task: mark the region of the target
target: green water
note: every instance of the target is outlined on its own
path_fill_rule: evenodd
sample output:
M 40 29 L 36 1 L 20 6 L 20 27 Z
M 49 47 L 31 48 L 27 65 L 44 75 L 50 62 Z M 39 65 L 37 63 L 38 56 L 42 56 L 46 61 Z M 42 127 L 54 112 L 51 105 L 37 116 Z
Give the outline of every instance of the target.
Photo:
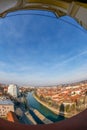
M 28 93 L 27 97 L 28 105 L 31 107 L 36 109 L 46 117 L 51 120 L 51 121 L 56 122 L 63 120 L 64 120 L 64 117 L 63 117 L 59 115 L 54 114 L 54 113 L 42 105 L 38 102 L 36 100 L 32 95 L 32 93 Z

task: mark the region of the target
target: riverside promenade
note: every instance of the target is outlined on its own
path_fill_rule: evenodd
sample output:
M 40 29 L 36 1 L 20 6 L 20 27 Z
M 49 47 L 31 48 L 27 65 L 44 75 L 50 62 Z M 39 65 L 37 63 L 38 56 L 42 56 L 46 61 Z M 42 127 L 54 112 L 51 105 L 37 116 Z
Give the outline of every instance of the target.
M 52 121 L 47 118 L 37 110 L 32 108 L 30 108 L 31 112 L 32 110 L 34 114 L 45 124 L 49 124 L 54 123 Z
M 37 123 L 29 112 L 27 112 L 29 111 L 25 112 L 26 117 L 27 117 L 31 124 L 36 125 L 37 125 Z
M 47 108 L 55 114 L 58 115 L 59 113 L 59 111 L 58 110 L 54 108 L 49 106 L 38 98 L 37 98 L 35 94 L 33 92 L 33 96 L 39 103 Z

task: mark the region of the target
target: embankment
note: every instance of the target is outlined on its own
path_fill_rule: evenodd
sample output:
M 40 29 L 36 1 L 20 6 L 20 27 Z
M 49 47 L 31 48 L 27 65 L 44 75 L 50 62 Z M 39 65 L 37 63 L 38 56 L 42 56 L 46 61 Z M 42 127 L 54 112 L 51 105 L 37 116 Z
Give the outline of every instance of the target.
M 47 105 L 47 104 L 42 101 L 33 93 L 33 97 L 41 104 L 47 108 L 55 114 L 58 115 L 59 113 L 60 112 L 56 109 Z

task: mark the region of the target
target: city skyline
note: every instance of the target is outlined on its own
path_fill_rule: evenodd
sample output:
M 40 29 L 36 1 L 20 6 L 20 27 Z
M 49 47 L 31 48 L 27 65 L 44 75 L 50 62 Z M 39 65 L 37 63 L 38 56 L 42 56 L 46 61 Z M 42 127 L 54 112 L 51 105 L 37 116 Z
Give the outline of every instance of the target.
M 59 19 L 51 18 L 52 15 L 52 17 L 56 17 L 51 13 L 49 12 L 45 12 L 44 13 L 45 14 L 50 16 L 50 17 L 46 17 L 31 15 L 22 15 L 13 17 L 9 17 L 2 19 L 0 19 L 0 69 L 0 82 L 11 83 L 24 84 L 29 85 L 27 84 L 36 85 L 49 85 L 68 82 L 72 82 L 82 80 L 87 78 L 87 31 L 82 28 L 76 21 L 71 18 L 67 16 Z M 38 12 L 38 11 L 27 11 L 26 13 L 38 13 Z M 19 13 L 23 13 L 23 14 L 26 12 L 24 11 L 19 11 Z M 39 11 L 42 15 L 43 11 Z M 15 13 L 10 13 L 13 14 L 17 14 L 17 12 Z M 63 22 L 66 21 L 68 22 Z

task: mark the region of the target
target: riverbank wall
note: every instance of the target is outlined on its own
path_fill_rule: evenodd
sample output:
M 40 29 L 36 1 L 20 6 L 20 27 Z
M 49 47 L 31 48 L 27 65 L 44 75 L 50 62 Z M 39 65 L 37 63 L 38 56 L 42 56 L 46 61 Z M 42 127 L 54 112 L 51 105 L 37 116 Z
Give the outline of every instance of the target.
M 49 124 L 54 123 L 52 121 L 47 118 L 37 110 L 32 108 L 30 108 L 31 112 L 32 110 L 36 116 L 45 124 Z
M 25 116 L 27 117 L 30 122 L 30 124 L 35 125 L 37 125 L 37 123 L 29 112 L 27 112 L 29 111 L 25 112 Z

